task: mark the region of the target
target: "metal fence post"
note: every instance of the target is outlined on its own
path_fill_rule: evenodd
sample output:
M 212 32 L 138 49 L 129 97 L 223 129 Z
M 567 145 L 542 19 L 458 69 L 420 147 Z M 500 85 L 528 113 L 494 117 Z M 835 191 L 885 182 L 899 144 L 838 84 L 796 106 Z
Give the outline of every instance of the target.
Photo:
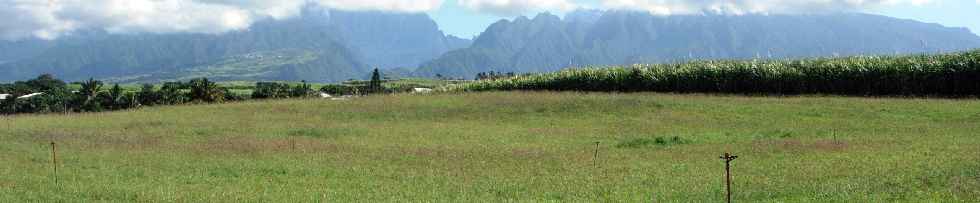
M 726 202 L 731 203 L 731 181 L 730 166 L 730 162 L 739 157 L 737 156 L 733 156 L 726 152 L 722 157 L 719 157 L 724 160 L 725 160 L 726 182 Z

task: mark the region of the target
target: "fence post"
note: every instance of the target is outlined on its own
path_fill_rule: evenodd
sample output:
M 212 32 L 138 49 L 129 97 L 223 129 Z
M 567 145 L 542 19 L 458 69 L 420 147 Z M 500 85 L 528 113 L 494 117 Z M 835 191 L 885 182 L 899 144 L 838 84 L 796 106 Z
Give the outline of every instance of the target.
M 726 152 L 722 157 L 719 157 L 724 160 L 725 160 L 726 182 L 726 202 L 731 203 L 731 181 L 730 176 L 731 178 L 730 171 L 730 162 L 737 158 L 739 156 L 733 156 Z
M 595 142 L 596 146 L 594 156 L 594 163 L 593 161 L 594 168 L 597 168 L 597 163 L 599 150 L 599 146 L 600 142 Z
M 58 178 L 57 167 L 58 169 L 57 162 L 56 143 L 52 141 L 50 144 L 51 146 L 52 157 L 53 175 L 56 185 L 58 182 Z

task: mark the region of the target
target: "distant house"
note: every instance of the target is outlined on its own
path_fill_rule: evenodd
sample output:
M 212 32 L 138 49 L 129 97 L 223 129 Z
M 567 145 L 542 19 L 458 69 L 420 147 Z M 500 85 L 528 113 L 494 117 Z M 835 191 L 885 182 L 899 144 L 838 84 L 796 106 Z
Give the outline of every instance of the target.
M 413 88 L 412 94 L 413 93 L 423 94 L 426 93 L 430 93 L 434 90 L 433 89 L 427 88 Z
M 43 92 L 41 93 L 34 93 L 18 97 L 17 99 L 27 99 L 37 96 L 45 94 Z
M 11 96 L 13 95 L 10 94 L 0 94 L 0 100 L 2 100 L 6 99 Z
M 320 98 L 330 98 L 333 96 L 331 95 L 326 93 L 320 92 L 322 93 L 319 93 Z

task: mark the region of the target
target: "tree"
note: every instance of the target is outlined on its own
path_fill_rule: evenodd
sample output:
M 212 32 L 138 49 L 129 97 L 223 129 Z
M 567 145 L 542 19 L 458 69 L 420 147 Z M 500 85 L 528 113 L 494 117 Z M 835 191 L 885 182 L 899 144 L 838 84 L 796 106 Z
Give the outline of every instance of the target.
M 159 103 L 160 98 L 159 94 L 155 89 L 154 85 L 150 84 L 143 84 L 141 89 L 139 93 L 137 95 L 137 100 L 140 105 L 155 105 Z
M 161 89 L 158 93 L 159 99 L 157 103 L 160 104 L 172 105 L 181 104 L 188 100 L 186 96 L 181 91 L 183 85 L 179 82 L 167 82 L 162 85 Z
M 124 105 L 123 108 L 130 109 L 139 107 L 138 94 L 136 93 L 131 92 L 127 92 L 123 94 L 122 100 Z
M 190 99 L 194 101 L 210 103 L 219 103 L 224 101 L 225 97 L 225 91 L 219 87 L 216 83 L 210 81 L 206 78 L 198 78 L 190 81 L 191 92 L 190 93 Z
M 17 113 L 17 102 L 16 95 L 15 95 L 2 100 L 0 100 L 0 114 L 13 114 Z
M 128 107 L 128 101 L 125 97 L 123 89 L 117 84 L 113 84 L 115 85 L 110 89 L 108 94 L 107 94 L 103 103 L 103 106 L 107 107 L 111 110 L 116 110 L 123 109 Z
M 300 85 L 299 83 L 296 87 L 295 85 L 290 92 L 290 96 L 293 97 L 310 97 L 315 95 L 315 93 L 311 85 L 309 85 L 304 79 Z
M 95 100 L 103 85 L 101 81 L 95 80 L 91 77 L 89 80 L 81 83 L 80 96 L 79 98 L 81 101 L 77 103 L 80 105 L 81 110 L 85 111 L 94 112 L 102 111 L 101 103 Z
M 260 82 L 256 83 L 256 87 L 251 96 L 252 98 L 257 99 L 268 99 L 285 98 L 289 97 L 290 88 L 288 84 L 273 82 Z
M 378 69 L 374 69 L 373 73 L 372 74 L 371 80 L 368 86 L 368 89 L 369 93 L 379 93 L 383 91 L 382 83 L 381 79 L 381 75 Z
M 42 74 L 36 78 L 26 81 L 25 84 L 29 87 L 35 92 L 50 92 L 60 90 L 66 88 L 66 83 L 60 80 L 56 79 L 53 75 L 49 74 Z
M 75 109 L 78 105 L 73 101 L 77 101 L 77 95 L 76 95 L 69 91 L 67 87 L 58 88 L 47 91 L 42 95 L 39 96 L 38 101 L 45 103 L 46 111 L 54 113 L 66 113 Z

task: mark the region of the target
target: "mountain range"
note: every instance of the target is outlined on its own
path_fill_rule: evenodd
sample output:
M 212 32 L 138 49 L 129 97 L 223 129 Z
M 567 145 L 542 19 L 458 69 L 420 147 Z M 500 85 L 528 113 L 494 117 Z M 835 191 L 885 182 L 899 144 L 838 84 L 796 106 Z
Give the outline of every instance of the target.
M 452 51 L 434 60 L 422 64 L 415 74 L 423 76 L 439 75 L 470 78 L 480 72 L 547 72 L 569 67 L 647 63 L 667 63 L 691 60 L 768 58 L 790 58 L 885 54 L 900 54 L 957 51 L 980 47 L 980 38 L 965 28 L 949 28 L 939 25 L 867 14 L 845 13 L 810 15 L 691 15 L 657 16 L 644 12 L 622 11 L 579 11 L 570 13 L 563 19 L 547 13 L 540 14 L 532 19 L 520 17 L 512 21 L 503 20 L 493 24 L 477 37 L 469 48 Z
M 351 12 L 310 7 L 305 9 L 302 16 L 283 20 L 269 20 L 257 22 L 248 29 L 218 35 L 210 34 L 113 34 L 95 30 L 77 32 L 70 36 L 52 41 L 30 40 L 0 43 L 0 61 L 7 61 L 0 65 L 0 81 L 27 79 L 42 73 L 51 73 L 61 78 L 73 81 L 82 80 L 92 77 L 114 82 L 154 82 L 202 77 L 214 78 L 218 80 L 301 80 L 325 82 L 359 79 L 373 68 L 414 68 L 418 64 L 436 57 L 450 50 L 468 47 L 471 41 L 447 35 L 440 31 L 434 21 L 424 14 L 407 14 L 376 12 Z
M 544 12 L 532 18 L 522 17 L 496 22 L 472 40 L 446 35 L 427 14 L 392 13 L 365 11 L 342 11 L 310 7 L 303 10 L 302 16 L 281 20 L 267 20 L 258 22 L 247 29 L 221 34 L 116 34 L 98 30 L 84 30 L 56 40 L 31 39 L 0 42 L 0 81 L 23 80 L 46 72 L 70 81 L 84 80 L 90 77 L 120 83 L 154 82 L 206 77 L 218 80 L 303 80 L 319 82 L 331 82 L 365 78 L 374 67 L 405 76 L 471 78 L 480 72 L 548 72 L 570 67 L 643 63 L 668 63 L 688 60 L 821 57 L 878 54 L 903 54 L 958 51 L 980 47 L 980 38 L 969 30 L 869 14 L 845 13 L 799 15 L 718 15 L 714 14 L 659 16 L 644 12 L 582 10 L 569 13 L 562 17 Z

